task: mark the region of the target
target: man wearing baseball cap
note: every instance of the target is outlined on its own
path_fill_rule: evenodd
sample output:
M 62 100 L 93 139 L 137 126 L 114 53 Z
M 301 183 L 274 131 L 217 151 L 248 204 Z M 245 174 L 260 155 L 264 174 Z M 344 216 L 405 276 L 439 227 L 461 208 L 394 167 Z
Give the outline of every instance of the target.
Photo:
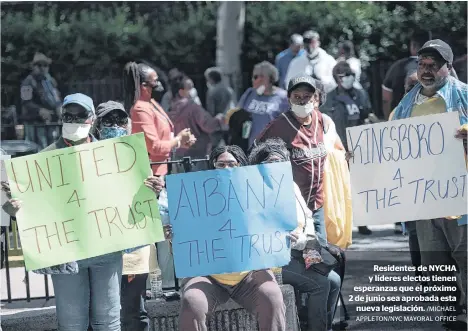
M 74 93 L 76 94 L 67 95 L 64 100 L 62 107 L 62 119 L 63 123 L 62 128 L 62 134 L 57 141 L 45 149 L 47 151 L 91 142 L 96 140 L 90 133 L 91 128 L 95 119 L 95 110 L 93 100 L 88 96 L 81 93 Z
M 324 223 L 322 206 L 323 202 L 323 171 L 326 154 L 323 138 L 324 133 L 323 126 L 323 117 L 318 109 L 322 92 L 316 80 L 309 75 L 304 74 L 294 77 L 289 81 L 287 93 L 290 109 L 273 120 L 257 138 L 258 141 L 264 141 L 269 138 L 277 137 L 283 139 L 291 153 L 294 180 L 298 185 L 309 208 L 314 214 L 314 223 L 316 232 L 321 243 L 326 244 L 326 232 Z
M 464 140 L 466 153 L 468 97 L 468 86 L 450 75 L 453 61 L 453 53 L 451 47 L 441 39 L 427 41 L 418 52 L 417 74 L 418 82 L 404 97 L 391 115 L 390 120 L 404 119 L 412 117 L 451 112 L 458 112 L 461 125 L 456 134 L 457 138 Z M 440 303 L 455 311 L 445 311 L 452 319 L 444 325 L 448 328 L 456 330 L 466 330 L 466 301 L 462 304 L 462 298 L 467 296 L 467 228 L 466 215 L 460 216 L 448 216 L 443 218 L 416 221 L 417 235 L 421 253 L 422 265 L 457 265 L 461 287 L 455 282 L 437 283 L 437 285 L 455 286 L 459 289 L 456 293 L 450 292 L 439 292 L 438 296 L 456 295 L 458 302 L 454 303 Z M 448 276 L 446 271 L 442 276 Z

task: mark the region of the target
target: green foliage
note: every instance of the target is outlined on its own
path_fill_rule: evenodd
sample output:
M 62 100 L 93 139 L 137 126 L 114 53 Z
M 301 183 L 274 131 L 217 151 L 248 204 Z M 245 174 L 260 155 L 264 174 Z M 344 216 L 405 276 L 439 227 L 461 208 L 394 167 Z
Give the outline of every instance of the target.
M 466 37 L 467 20 L 466 16 L 467 2 L 410 2 L 406 3 L 376 2 L 329 2 L 307 1 L 305 2 L 248 2 L 247 6 L 246 39 L 244 45 L 243 63 L 256 58 L 274 60 L 274 56 L 287 46 L 287 38 L 294 33 L 302 33 L 307 30 L 312 29 L 320 33 L 322 45 L 331 54 L 336 55 L 339 41 L 352 40 L 355 45 L 364 64 L 379 59 L 386 59 L 395 60 L 407 55 L 409 37 L 413 29 L 418 29 L 424 31 L 432 31 L 434 37 L 445 39 L 452 43 Z
M 33 9 L 23 6 L 21 10 L 13 5 L 2 4 L 1 20 L 2 58 L 2 94 L 18 93 L 20 81 L 29 73 L 30 63 L 36 51 L 41 51 L 54 60 L 51 71 L 60 84 L 84 80 L 120 77 L 123 66 L 129 60 L 146 60 L 166 70 L 176 66 L 190 74 L 201 74 L 208 67 L 215 63 L 216 49 L 216 16 L 219 2 L 180 2 L 90 3 L 86 2 L 62 3 L 43 2 L 35 4 Z M 250 71 L 254 64 L 266 59 L 273 62 L 276 54 L 287 46 L 287 39 L 293 33 L 314 29 L 321 34 L 322 46 L 332 54 L 336 56 L 338 43 L 346 38 L 353 41 L 364 63 L 380 59 L 394 60 L 406 55 L 408 39 L 412 29 L 417 28 L 432 32 L 434 36 L 447 40 L 454 46 L 454 41 L 466 40 L 466 20 L 467 2 L 323 2 L 311 1 L 303 2 L 285 1 L 280 2 L 259 1 L 246 3 L 246 23 L 242 59 L 243 71 Z
M 216 4 L 182 2 L 169 4 L 161 2 L 141 10 L 138 4 L 87 5 L 84 9 L 63 8 L 45 3 L 36 4 L 31 12 L 25 12 L 2 8 L 2 86 L 3 94 L 17 94 L 20 82 L 30 72 L 30 63 L 36 51 L 42 52 L 53 60 L 51 72 L 60 84 L 76 81 L 114 77 L 120 77 L 125 63 L 131 60 L 146 60 L 168 70 L 175 65 L 188 72 L 203 70 L 214 63 L 216 44 Z

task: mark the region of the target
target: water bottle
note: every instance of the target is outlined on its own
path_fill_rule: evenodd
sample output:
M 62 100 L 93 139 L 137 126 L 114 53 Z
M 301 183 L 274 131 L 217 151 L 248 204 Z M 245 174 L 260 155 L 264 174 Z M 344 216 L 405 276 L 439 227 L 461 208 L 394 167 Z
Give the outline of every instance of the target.
M 163 297 L 162 283 L 162 279 L 160 270 L 156 270 L 158 271 L 154 271 L 149 274 L 151 289 L 151 293 L 152 299 L 158 299 Z

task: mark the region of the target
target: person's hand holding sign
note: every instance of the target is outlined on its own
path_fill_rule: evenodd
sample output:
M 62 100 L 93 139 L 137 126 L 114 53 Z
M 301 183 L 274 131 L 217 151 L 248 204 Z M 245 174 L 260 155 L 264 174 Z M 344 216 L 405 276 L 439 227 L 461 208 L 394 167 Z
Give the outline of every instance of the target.
M 160 177 L 153 176 L 149 176 L 144 182 L 145 186 L 146 186 L 150 189 L 157 195 L 159 195 L 159 194 L 165 185 L 164 179 Z
M 164 234 L 166 240 L 171 240 L 173 235 L 172 229 L 172 225 L 168 224 L 167 224 L 163 226 Z
M 159 194 L 164 187 L 165 186 L 165 182 L 163 178 L 154 176 L 149 176 L 144 182 L 145 186 L 146 186 L 152 190 L 156 195 L 160 195 Z M 172 238 L 172 225 L 168 224 L 163 226 L 164 235 L 166 240 L 171 240 Z
M 11 192 L 8 182 L 1 182 L 2 191 L 4 191 L 6 195 L 9 200 L 2 206 L 3 210 L 9 215 L 13 217 L 15 217 L 17 213 L 21 207 L 22 203 L 20 200 L 16 199 L 12 199 Z
M 456 131 L 455 138 L 463 140 L 464 147 L 465 149 L 465 153 L 467 153 L 467 146 L 468 128 L 468 124 L 464 124 Z
M 345 158 L 348 163 L 350 159 L 354 157 L 354 156 L 353 152 L 349 151 L 347 151 L 345 155 Z

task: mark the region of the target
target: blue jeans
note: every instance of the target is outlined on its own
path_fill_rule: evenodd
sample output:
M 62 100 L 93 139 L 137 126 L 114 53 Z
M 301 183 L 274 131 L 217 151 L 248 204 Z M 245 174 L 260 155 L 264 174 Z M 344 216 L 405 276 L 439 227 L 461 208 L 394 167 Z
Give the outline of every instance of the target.
M 302 293 L 308 293 L 308 330 L 319 331 L 326 331 L 331 330 L 337 302 L 340 290 L 341 282 L 340 276 L 334 271 L 331 271 L 327 277 L 311 269 L 305 269 L 304 263 L 296 258 L 292 256 L 290 263 L 286 266 L 282 268 L 283 283 L 292 285 L 298 291 Z
M 320 208 L 314 211 L 313 214 L 314 227 L 316 234 L 318 240 L 321 245 L 325 247 L 327 246 L 327 236 L 325 222 L 324 215 L 324 211 L 323 207 L 320 207 Z
M 52 278 L 55 294 L 57 319 L 58 323 L 58 331 L 87 331 L 90 324 L 94 331 L 121 331 L 120 316 L 120 286 L 122 271 L 122 252 L 114 253 L 78 261 L 79 270 L 79 274 L 53 274 Z

